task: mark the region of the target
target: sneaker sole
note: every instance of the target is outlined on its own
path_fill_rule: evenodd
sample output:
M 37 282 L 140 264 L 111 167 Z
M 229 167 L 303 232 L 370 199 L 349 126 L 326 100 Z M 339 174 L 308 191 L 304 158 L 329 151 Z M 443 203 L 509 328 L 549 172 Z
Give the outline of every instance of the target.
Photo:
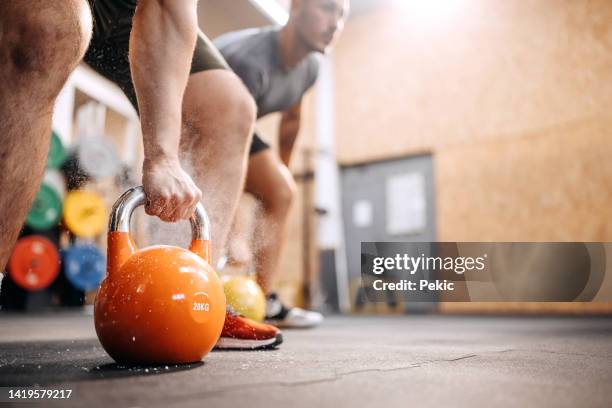
M 283 340 L 282 334 L 280 332 L 276 337 L 263 340 L 249 340 L 224 337 L 219 338 L 215 346 L 215 350 L 262 350 L 273 349 L 282 344 Z

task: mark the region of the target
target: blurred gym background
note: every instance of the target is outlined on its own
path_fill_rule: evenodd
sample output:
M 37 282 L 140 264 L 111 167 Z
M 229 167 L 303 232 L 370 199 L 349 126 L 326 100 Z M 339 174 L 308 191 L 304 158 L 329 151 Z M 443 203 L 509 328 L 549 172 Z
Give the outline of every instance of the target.
M 352 0 L 351 14 L 341 40 L 323 65 L 316 89 L 308 95 L 303 116 L 303 126 L 291 169 L 299 185 L 281 265 L 278 293 L 289 303 L 309 306 L 330 312 L 399 313 L 424 311 L 393 305 L 367 303 L 359 294 L 360 241 L 612 241 L 612 142 L 612 112 L 612 3 L 606 0 Z M 118 88 L 82 65 L 71 77 L 57 103 L 53 121 L 54 139 L 48 163 L 49 170 L 15 251 L 15 271 L 3 282 L 0 300 L 3 309 L 37 310 L 91 304 L 97 284 L 104 275 L 105 234 L 108 209 L 123 190 L 139 182 L 142 150 L 136 113 Z M 211 39 L 227 31 L 284 22 L 289 0 L 200 0 L 200 26 Z M 425 309 L 445 313 L 540 313 L 611 314 L 611 302 L 575 303 L 448 303 L 441 299 Z M 38 278 L 17 271 L 32 251 L 51 251 Z M 257 124 L 262 135 L 274 145 L 279 116 L 269 116 Z M 149 220 L 140 213 L 135 226 L 136 241 L 142 246 L 150 244 Z M 246 196 L 241 217 L 252 220 L 256 215 L 255 205 Z M 600 290 L 612 294 L 612 274 L 608 274 Z M 249 273 L 248 266 L 230 272 Z

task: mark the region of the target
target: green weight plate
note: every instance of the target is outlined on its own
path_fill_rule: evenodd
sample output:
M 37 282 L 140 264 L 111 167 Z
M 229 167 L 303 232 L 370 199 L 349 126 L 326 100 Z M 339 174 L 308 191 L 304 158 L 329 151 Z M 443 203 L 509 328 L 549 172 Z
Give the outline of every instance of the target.
M 38 230 L 44 230 L 49 229 L 58 224 L 62 214 L 62 201 L 60 195 L 51 187 L 45 184 L 42 184 L 37 194 L 33 204 L 29 212 L 25 223 L 32 228 Z
M 51 138 L 50 146 L 47 161 L 47 167 L 52 168 L 60 168 L 66 159 L 67 157 L 67 153 L 59 136 L 56 132 L 52 131 Z

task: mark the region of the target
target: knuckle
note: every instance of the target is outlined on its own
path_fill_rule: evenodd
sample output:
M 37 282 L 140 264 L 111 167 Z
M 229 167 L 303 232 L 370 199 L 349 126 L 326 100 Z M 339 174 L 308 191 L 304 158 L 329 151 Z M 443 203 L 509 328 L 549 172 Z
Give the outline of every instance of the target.
M 168 196 L 164 195 L 160 195 L 153 199 L 152 203 L 154 206 L 161 207 L 165 206 L 165 205 L 168 200 Z
M 145 212 L 149 215 L 157 215 L 159 212 L 159 207 L 154 205 L 151 203 L 150 203 L 145 206 Z

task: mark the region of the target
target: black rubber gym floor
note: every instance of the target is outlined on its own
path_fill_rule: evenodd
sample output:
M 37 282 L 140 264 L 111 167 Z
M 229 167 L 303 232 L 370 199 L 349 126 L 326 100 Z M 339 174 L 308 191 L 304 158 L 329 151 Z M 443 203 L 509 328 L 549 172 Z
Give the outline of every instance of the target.
M 278 350 L 261 352 L 211 352 L 203 363 L 181 366 L 119 367 L 107 356 L 95 337 L 91 315 L 61 313 L 35 316 L 25 315 L 0 315 L 0 387 L 41 385 L 73 389 L 72 398 L 61 405 L 96 407 L 150 406 L 223 407 L 272 407 L 417 406 L 422 407 L 459 406 L 471 407 L 486 406 L 599 407 L 612 406 L 612 318 L 403 316 L 393 317 L 331 317 L 319 329 L 285 331 L 285 342 Z

